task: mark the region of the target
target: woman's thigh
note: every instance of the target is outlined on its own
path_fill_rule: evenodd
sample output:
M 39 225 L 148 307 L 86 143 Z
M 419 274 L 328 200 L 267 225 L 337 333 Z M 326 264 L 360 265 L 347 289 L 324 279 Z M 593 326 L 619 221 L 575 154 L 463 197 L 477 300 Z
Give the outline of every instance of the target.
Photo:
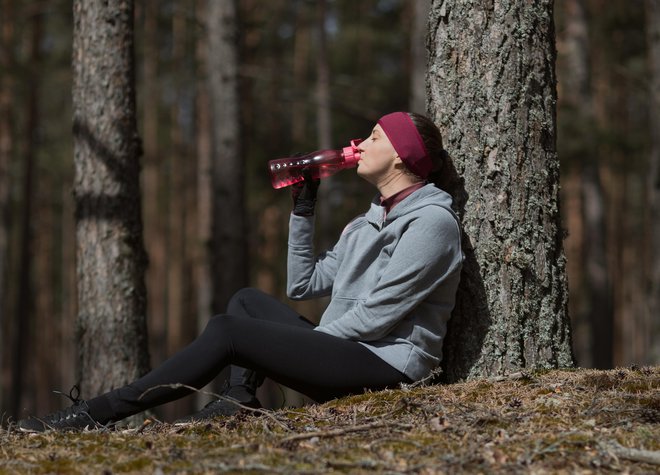
M 357 342 L 339 338 L 314 330 L 310 327 L 292 326 L 280 323 L 225 315 L 216 318 L 212 325 L 218 326 L 212 331 L 224 340 L 224 347 L 231 348 L 230 363 L 258 371 L 276 381 L 320 401 L 355 393 L 359 393 L 366 389 L 377 390 L 410 381 L 405 375 L 386 363 L 363 345 Z
M 305 328 L 309 328 L 315 326 L 311 322 L 287 305 L 272 296 L 254 288 L 244 288 L 235 293 L 231 299 L 227 307 L 227 314 L 237 316 L 297 326 Z

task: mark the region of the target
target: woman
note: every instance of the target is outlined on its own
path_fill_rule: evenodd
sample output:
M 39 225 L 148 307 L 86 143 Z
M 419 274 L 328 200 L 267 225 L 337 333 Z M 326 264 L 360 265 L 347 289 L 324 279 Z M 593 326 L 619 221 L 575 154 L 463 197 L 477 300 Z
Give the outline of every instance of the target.
M 377 188 L 379 193 L 366 213 L 349 222 L 334 248 L 315 257 L 313 252 L 314 212 L 317 183 L 309 179 L 293 190 L 294 208 L 290 218 L 287 294 L 294 300 L 331 295 L 330 302 L 317 327 L 290 308 L 255 289 L 243 289 L 232 298 L 226 314 L 213 317 L 198 339 L 137 381 L 87 401 L 75 399 L 71 407 L 40 418 L 32 417 L 19 421 L 18 426 L 23 431 L 65 430 L 104 426 L 157 405 L 172 401 L 208 384 L 225 366 L 233 365 L 226 396 L 214 402 L 183 422 L 202 420 L 235 412 L 238 406 L 261 407 L 254 393 L 265 376 L 319 401 L 415 381 L 427 376 L 440 363 L 442 342 L 454 303 L 463 258 L 458 221 L 451 209 L 451 196 L 427 181 L 433 172 L 441 172 L 448 159 L 438 128 L 428 119 L 417 114 L 397 112 L 382 117 L 359 147 L 361 154 L 356 173 Z

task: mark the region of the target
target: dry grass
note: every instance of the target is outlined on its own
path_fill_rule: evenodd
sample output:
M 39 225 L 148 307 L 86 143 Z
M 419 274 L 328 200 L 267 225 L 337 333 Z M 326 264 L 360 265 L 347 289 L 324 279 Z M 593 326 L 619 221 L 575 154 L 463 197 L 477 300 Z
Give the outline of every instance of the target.
M 167 424 L 151 423 L 134 430 L 26 435 L 11 429 L 0 431 L 0 473 L 219 473 L 223 472 L 260 473 L 456 473 L 656 473 L 660 468 L 660 367 L 609 370 L 562 370 L 527 374 L 442 386 L 432 386 L 366 394 L 294 410 L 282 410 L 257 416 L 244 414 L 211 423 L 178 428 Z

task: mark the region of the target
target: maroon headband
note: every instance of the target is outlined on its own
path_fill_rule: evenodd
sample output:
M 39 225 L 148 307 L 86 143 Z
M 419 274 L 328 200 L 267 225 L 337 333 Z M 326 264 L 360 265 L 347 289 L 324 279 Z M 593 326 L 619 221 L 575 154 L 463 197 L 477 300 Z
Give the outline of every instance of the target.
M 381 117 L 378 122 L 392 144 L 395 150 L 408 169 L 421 178 L 426 178 L 429 174 L 432 168 L 432 163 L 422 139 L 417 129 L 409 115 L 404 112 L 394 112 Z

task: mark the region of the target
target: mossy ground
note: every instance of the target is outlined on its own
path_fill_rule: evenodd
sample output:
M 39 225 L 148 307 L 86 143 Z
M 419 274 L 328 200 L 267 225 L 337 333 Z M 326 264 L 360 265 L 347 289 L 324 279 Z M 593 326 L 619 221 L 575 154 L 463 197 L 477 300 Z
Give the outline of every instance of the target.
M 0 431 L 0 473 L 297 473 L 487 473 L 656 473 L 660 468 L 660 366 L 606 371 L 584 370 L 559 370 L 447 385 L 419 387 L 371 393 L 302 408 L 269 412 L 260 415 L 242 414 L 213 422 L 180 427 L 153 422 L 138 429 L 76 433 L 21 434 L 12 428 Z

